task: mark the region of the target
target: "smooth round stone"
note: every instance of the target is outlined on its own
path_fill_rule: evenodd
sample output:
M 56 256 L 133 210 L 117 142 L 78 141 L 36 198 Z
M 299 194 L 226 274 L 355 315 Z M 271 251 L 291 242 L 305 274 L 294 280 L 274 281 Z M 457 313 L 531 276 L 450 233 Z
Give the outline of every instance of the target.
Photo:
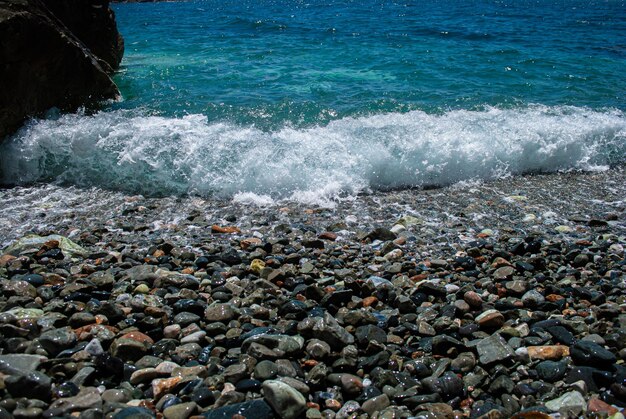
M 443 376 L 438 379 L 442 395 L 446 398 L 451 398 L 463 395 L 464 391 L 464 384 L 462 379 L 458 375 L 451 372 L 446 372 Z
M 506 282 L 505 287 L 508 290 L 513 293 L 518 295 L 524 293 L 527 289 L 527 285 L 525 281 L 522 281 L 517 280 L 513 281 L 510 281 Z
M 29 274 L 24 276 L 20 279 L 22 280 L 34 286 L 34 287 L 38 287 L 44 285 L 45 281 L 43 276 L 38 274 Z
M 176 314 L 173 320 L 177 324 L 181 325 L 183 327 L 191 324 L 200 321 L 201 317 L 196 314 L 188 312 L 181 312 L 177 314 Z
M 499 280 L 503 280 L 511 278 L 515 273 L 516 272 L 515 268 L 514 268 L 510 266 L 505 266 L 498 268 L 493 274 L 494 279 Z
M 542 294 L 535 290 L 530 290 L 524 294 L 521 298 L 521 300 L 525 307 L 537 307 L 545 302 L 545 298 Z
M 564 377 L 567 370 L 567 363 L 563 361 L 558 362 L 547 360 L 539 363 L 535 368 L 540 379 L 552 383 L 562 379 Z
M 171 374 L 174 370 L 175 369 L 181 367 L 178 364 L 170 361 L 164 361 L 160 363 L 155 367 L 157 372 L 161 374 Z
M 150 289 L 148 285 L 144 284 L 139 284 L 134 290 L 135 293 L 142 294 L 148 294 L 150 291 Z
M 306 400 L 303 395 L 292 387 L 280 381 L 272 380 L 268 380 L 263 383 L 263 392 L 265 399 L 268 403 L 278 414 L 283 419 L 297 419 L 306 409 Z
M 142 383 L 149 382 L 156 378 L 160 375 L 156 368 L 143 368 L 132 373 L 130 379 L 130 384 L 135 385 Z
M 186 336 L 181 339 L 181 343 L 185 344 L 186 343 L 198 343 L 203 340 L 206 336 L 206 332 L 202 330 L 190 334 Z
M 177 404 L 173 406 L 167 407 L 163 412 L 165 419 L 186 419 L 197 411 L 197 406 L 195 402 L 189 402 Z
M 161 399 L 156 405 L 155 407 L 159 410 L 163 411 L 165 409 L 172 406 L 182 403 L 182 400 L 178 397 L 171 394 L 168 394 L 161 398 Z
M 128 394 L 125 390 L 115 389 L 106 389 L 102 394 L 102 399 L 104 402 L 115 403 L 127 403 L 130 398 Z
M 471 307 L 475 309 L 481 307 L 483 303 L 483 301 L 479 294 L 473 291 L 466 291 L 463 296 L 463 300 Z
M 165 338 L 170 339 L 176 339 L 183 328 L 178 324 L 167 325 L 163 330 L 163 334 Z
M 262 385 L 261 381 L 254 379 L 245 379 L 238 381 L 235 385 L 236 390 L 243 393 L 252 392 L 256 392 L 260 391 Z
M 376 412 L 380 412 L 381 411 L 390 405 L 390 399 L 386 394 L 382 394 L 377 396 L 370 398 L 361 404 L 361 409 L 365 412 L 371 416 Z
M 257 380 L 264 381 L 276 377 L 278 373 L 278 369 L 277 365 L 273 362 L 268 360 L 264 360 L 256 364 L 254 371 L 254 375 Z
M 13 416 L 18 418 L 22 418 L 26 419 L 33 418 L 33 419 L 42 417 L 43 413 L 44 412 L 42 408 L 34 407 L 31 407 L 27 408 L 18 408 L 13 411 Z

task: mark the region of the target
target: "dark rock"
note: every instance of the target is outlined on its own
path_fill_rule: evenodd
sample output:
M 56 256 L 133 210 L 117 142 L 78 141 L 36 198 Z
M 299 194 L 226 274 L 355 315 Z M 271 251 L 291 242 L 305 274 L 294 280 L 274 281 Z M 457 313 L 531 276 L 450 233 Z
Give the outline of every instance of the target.
M 50 398 L 52 382 L 51 378 L 41 372 L 35 371 L 28 374 L 22 375 L 13 375 L 5 378 L 5 384 L 8 391 L 13 397 L 23 397 L 34 398 L 42 400 L 46 400 Z
M 500 375 L 494 379 L 489 387 L 489 391 L 491 394 L 498 395 L 507 394 L 512 392 L 515 386 L 512 380 L 506 375 Z
M 215 401 L 215 396 L 212 391 L 208 388 L 204 386 L 197 386 L 193 391 L 190 396 L 190 400 L 198 404 L 199 406 L 204 407 L 212 405 Z
M 446 372 L 443 376 L 438 379 L 440 391 L 440 394 L 447 400 L 456 397 L 461 397 L 464 393 L 464 384 L 462 379 L 458 375 L 451 372 Z
M 389 230 L 381 227 L 379 227 L 370 232 L 366 237 L 372 241 L 376 240 L 389 241 L 393 240 L 397 237 L 396 234 Z
M 73 110 L 83 105 L 92 106 L 103 100 L 113 98 L 119 94 L 117 88 L 109 76 L 114 67 L 107 63 L 106 59 L 118 64 L 122 49 L 113 14 L 107 0 L 56 0 L 43 2 L 39 0 L 0 0 L 0 9 L 0 62 L 5 63 L 0 68 L 0 77 L 3 81 L 3 88 L 0 92 L 0 138 L 17 129 L 26 118 L 38 115 L 53 107 L 65 110 Z M 99 58 L 78 36 L 92 34 L 86 41 L 107 57 Z M 116 56 L 105 52 L 108 35 L 115 38 L 110 50 L 118 51 Z M 80 34 L 71 32 L 73 26 Z M 59 17 L 54 14 L 55 10 L 59 12 Z
M 616 361 L 616 356 L 612 353 L 598 344 L 590 341 L 580 340 L 570 348 L 570 354 L 573 360 L 576 365 L 586 365 L 601 368 L 607 368 L 612 366 Z
M 547 360 L 541 362 L 536 366 L 536 370 L 539 377 L 541 379 L 548 382 L 553 383 L 560 380 L 564 377 L 567 370 L 567 363 L 563 361 L 557 362 Z
M 52 12 L 95 56 L 104 61 L 114 70 L 118 68 L 124 54 L 124 41 L 117 29 L 114 12 L 109 6 L 107 0 L 99 0 L 91 1 L 92 7 L 85 7 L 85 0 L 46 0 L 46 5 Z
M 356 339 L 359 344 L 363 346 L 367 346 L 369 342 L 376 341 L 383 344 L 387 342 L 387 335 L 384 330 L 374 325 L 365 325 L 357 328 L 355 333 Z
M 555 343 L 559 343 L 570 346 L 574 343 L 575 339 L 573 334 L 563 326 L 554 326 L 545 330 L 551 334 L 555 342 Z
M 247 419 L 271 419 L 276 416 L 270 406 L 264 400 L 253 400 L 245 402 L 238 403 L 209 410 L 202 415 L 206 418 L 211 419 L 230 419 L 234 416 L 244 417 Z
M 139 407 L 129 407 L 121 410 L 114 415 L 113 414 L 113 419 L 152 419 L 156 417 L 154 413 L 149 410 L 145 408 Z

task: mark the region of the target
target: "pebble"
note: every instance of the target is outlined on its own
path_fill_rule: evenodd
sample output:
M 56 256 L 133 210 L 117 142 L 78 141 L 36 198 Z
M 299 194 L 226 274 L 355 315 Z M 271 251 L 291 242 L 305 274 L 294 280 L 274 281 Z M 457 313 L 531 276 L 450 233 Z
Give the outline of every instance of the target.
M 496 333 L 479 341 L 476 348 L 477 348 L 480 364 L 487 365 L 496 362 L 500 362 L 508 360 L 512 358 L 514 354 L 513 350 L 502 337 L 502 336 Z
M 619 208 L 610 208 L 617 218 L 606 225 L 595 201 L 580 205 L 556 208 L 550 199 L 540 199 L 543 189 L 529 190 L 530 181 L 503 195 L 477 185 L 480 197 L 469 191 L 447 195 L 445 208 L 455 219 L 441 216 L 440 190 L 381 194 L 381 204 L 358 206 L 350 201 L 337 202 L 334 211 L 288 205 L 288 211 L 207 201 L 194 210 L 187 199 L 131 197 L 110 215 L 87 218 L 81 215 L 72 218 L 73 239 L 87 250 L 65 259 L 36 256 L 56 248 L 41 244 L 0 258 L 0 332 L 2 337 L 0 409 L 18 416 L 143 417 L 229 417 L 268 418 L 273 417 L 352 418 L 367 414 L 376 417 L 511 417 L 525 408 L 561 415 L 594 412 L 609 416 L 626 398 L 623 361 L 626 355 L 623 266 L 624 230 L 619 221 Z M 505 211 L 485 202 L 503 202 L 500 196 L 521 194 L 527 199 Z M 212 225 L 225 228 L 226 217 L 240 232 L 213 234 Z M 558 220 L 570 220 L 572 230 L 563 235 L 553 230 Z M 166 228 L 145 227 L 162 218 L 179 221 Z M 543 214 L 530 224 L 521 224 L 526 213 Z M 415 224 L 405 208 L 421 215 Z M 48 228 L 67 229 L 48 220 Z M 392 206 L 390 197 L 401 198 Z
M 283 382 L 275 380 L 266 380 L 262 386 L 264 397 L 267 402 L 282 419 L 297 419 L 306 409 L 306 400 L 302 394 L 287 384 Z
M 548 401 L 544 404 L 548 410 L 552 412 L 558 412 L 567 415 L 577 416 L 585 410 L 587 404 L 583 396 L 577 391 L 571 391 L 564 394 L 557 398 Z

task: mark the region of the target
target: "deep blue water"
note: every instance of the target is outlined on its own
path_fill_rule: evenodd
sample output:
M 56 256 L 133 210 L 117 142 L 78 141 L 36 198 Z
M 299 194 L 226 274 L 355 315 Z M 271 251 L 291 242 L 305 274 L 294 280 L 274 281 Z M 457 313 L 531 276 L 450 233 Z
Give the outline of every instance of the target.
M 171 3 L 117 5 L 118 24 L 125 37 L 127 47 L 123 73 L 116 78 L 127 101 L 119 106 L 125 108 L 146 107 L 167 116 L 201 112 L 212 121 L 227 120 L 271 129 L 289 122 L 299 127 L 317 124 L 348 116 L 415 110 L 441 112 L 453 109 L 479 109 L 485 105 L 508 108 L 531 104 L 584 106 L 592 108 L 626 108 L 626 3 L 622 1 L 433 0 L 402 2 L 368 0 L 348 1 L 269 1 L 212 0 Z
M 340 1 L 201 0 L 182 2 L 115 4 L 118 26 L 127 44 L 121 72 L 114 77 L 124 98 L 96 115 L 77 114 L 33 122 L 3 147 L 4 182 L 54 181 L 148 193 L 197 193 L 230 197 L 239 192 L 285 197 L 308 193 L 326 196 L 381 188 L 430 185 L 534 171 L 602 168 L 626 161 L 626 2 L 622 0 L 597 1 L 511 0 Z

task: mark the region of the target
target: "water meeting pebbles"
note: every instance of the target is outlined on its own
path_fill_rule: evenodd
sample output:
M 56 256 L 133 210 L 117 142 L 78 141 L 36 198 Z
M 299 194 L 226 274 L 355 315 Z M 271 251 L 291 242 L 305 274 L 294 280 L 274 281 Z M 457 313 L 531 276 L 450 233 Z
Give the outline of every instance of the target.
M 337 201 L 333 209 L 292 203 L 264 206 L 192 198 L 147 198 L 110 192 L 46 186 L 49 191 L 46 217 L 24 218 L 28 229 L 0 227 L 8 249 L 0 253 L 0 416 L 5 417 L 84 417 L 245 418 L 488 417 L 564 417 L 568 415 L 618 418 L 626 403 L 626 313 L 624 248 L 626 235 L 623 170 L 602 173 L 547 175 L 421 191 L 396 191 L 359 196 L 357 200 Z M 8 217 L 17 217 L 41 192 L 25 187 L 21 204 L 6 200 L 0 206 Z M 77 205 L 73 218 L 60 210 L 64 195 Z M 549 200 L 545 190 L 559 191 Z

